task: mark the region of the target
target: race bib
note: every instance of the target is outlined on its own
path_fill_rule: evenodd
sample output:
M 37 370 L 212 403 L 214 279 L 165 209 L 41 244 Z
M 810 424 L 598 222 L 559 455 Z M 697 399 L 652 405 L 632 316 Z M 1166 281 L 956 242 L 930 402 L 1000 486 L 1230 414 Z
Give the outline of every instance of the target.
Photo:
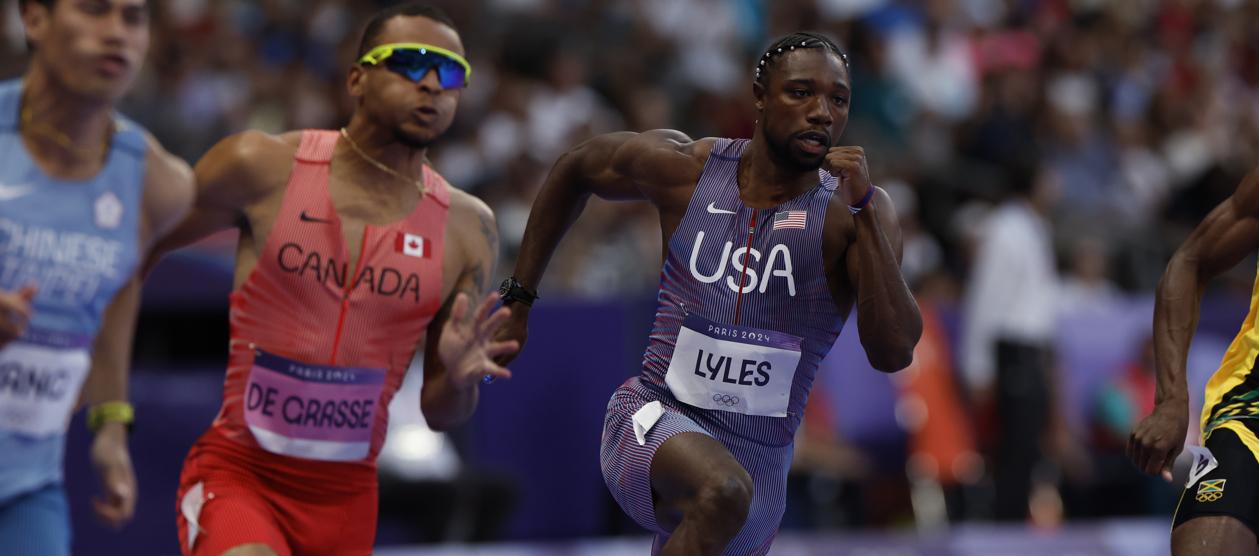
M 734 412 L 750 415 L 786 417 L 791 388 L 801 356 L 801 338 L 795 335 L 743 326 L 718 324 L 692 313 L 687 316 L 679 332 L 675 348 L 666 376 L 666 384 L 678 400 L 699 408 Z
M 306 364 L 257 350 L 246 388 L 244 408 L 245 420 L 259 445 L 270 452 L 309 459 L 332 461 L 348 461 L 365 459 L 369 454 L 377 408 L 386 373 L 383 369 L 337 367 Z
M 80 390 L 90 370 L 89 337 L 77 337 L 72 339 L 57 334 L 32 331 L 0 350 L 0 429 L 36 438 L 50 437 L 65 433 L 78 400 Z

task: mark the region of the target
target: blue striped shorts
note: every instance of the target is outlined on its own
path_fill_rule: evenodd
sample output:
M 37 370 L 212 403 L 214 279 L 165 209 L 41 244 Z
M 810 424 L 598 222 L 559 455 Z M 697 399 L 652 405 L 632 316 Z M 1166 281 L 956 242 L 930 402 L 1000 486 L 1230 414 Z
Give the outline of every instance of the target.
M 724 552 L 728 556 L 763 555 L 767 553 L 776 534 L 785 509 L 786 481 L 792 455 L 792 446 L 765 446 L 721 430 L 708 430 L 687 414 L 705 411 L 689 407 L 667 395 L 661 395 L 641 384 L 638 378 L 633 378 L 615 391 L 608 405 L 602 438 L 601 465 L 605 481 L 612 495 L 624 511 L 640 525 L 655 534 L 653 554 L 657 554 L 670 534 L 656 522 L 650 475 L 651 463 L 657 449 L 671 436 L 684 432 L 694 432 L 710 436 L 721 442 L 750 474 L 754 483 L 753 500 L 746 523 Z M 664 412 L 646 434 L 646 445 L 640 445 L 635 437 L 632 416 L 651 401 L 661 401 Z

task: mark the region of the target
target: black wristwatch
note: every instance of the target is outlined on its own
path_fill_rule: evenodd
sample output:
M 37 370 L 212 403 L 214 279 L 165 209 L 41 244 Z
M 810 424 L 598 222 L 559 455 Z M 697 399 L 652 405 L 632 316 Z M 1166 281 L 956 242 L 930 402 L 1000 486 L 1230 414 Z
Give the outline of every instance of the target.
M 500 297 L 504 304 L 508 304 L 518 302 L 528 306 L 532 306 L 533 302 L 540 297 L 537 294 L 523 287 L 517 279 L 513 276 L 506 279 L 501 283 L 499 289 Z

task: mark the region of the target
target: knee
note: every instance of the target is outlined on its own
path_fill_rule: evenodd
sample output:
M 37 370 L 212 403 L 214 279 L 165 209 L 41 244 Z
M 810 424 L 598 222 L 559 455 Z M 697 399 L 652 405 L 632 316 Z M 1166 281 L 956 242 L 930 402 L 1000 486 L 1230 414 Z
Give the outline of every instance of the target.
M 272 550 L 269 546 L 262 544 L 249 544 L 235 547 L 224 552 L 219 556 L 276 556 L 276 552 Z
M 751 478 L 745 470 L 739 468 L 737 472 L 716 475 L 699 488 L 693 509 L 708 521 L 715 521 L 735 529 L 741 528 L 748 515 L 753 497 L 754 487 Z

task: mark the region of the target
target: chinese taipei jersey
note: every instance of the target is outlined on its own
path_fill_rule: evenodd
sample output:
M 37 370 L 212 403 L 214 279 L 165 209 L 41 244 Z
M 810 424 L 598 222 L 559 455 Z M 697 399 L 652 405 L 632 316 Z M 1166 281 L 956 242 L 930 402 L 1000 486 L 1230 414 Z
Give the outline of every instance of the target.
M 97 175 L 85 180 L 62 180 L 47 176 L 36 164 L 24 146 L 18 130 L 22 85 L 19 80 L 0 84 L 0 288 L 12 291 L 29 284 L 39 288 L 32 304 L 32 316 L 25 334 L 0 350 L 0 503 L 62 479 L 64 435 L 90 367 L 90 351 L 107 305 L 135 271 L 138 257 L 139 216 L 147 149 L 144 132 L 134 124 L 118 117 L 106 161 Z

